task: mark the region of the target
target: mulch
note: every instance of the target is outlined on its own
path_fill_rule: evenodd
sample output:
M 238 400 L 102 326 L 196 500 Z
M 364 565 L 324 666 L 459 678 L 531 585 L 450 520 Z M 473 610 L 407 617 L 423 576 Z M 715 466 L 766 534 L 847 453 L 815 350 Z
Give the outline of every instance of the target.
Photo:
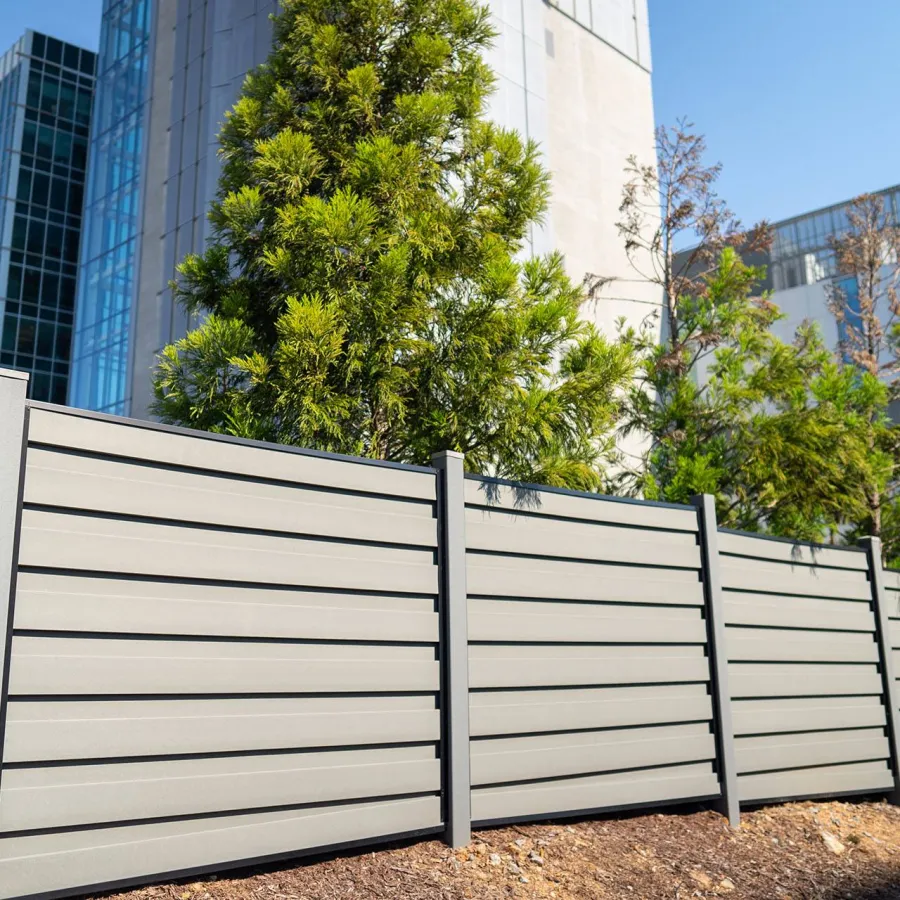
M 154 886 L 107 896 L 122 900 L 459 900 L 498 900 L 502 898 L 553 898 L 557 900 L 583 900 L 727 897 L 737 900 L 900 900 L 900 809 L 882 802 L 862 803 L 791 803 L 744 813 L 740 830 L 731 830 L 721 815 L 704 809 L 508 827 L 476 832 L 469 848 L 453 851 L 437 841 L 404 844 L 362 854 L 341 855 Z

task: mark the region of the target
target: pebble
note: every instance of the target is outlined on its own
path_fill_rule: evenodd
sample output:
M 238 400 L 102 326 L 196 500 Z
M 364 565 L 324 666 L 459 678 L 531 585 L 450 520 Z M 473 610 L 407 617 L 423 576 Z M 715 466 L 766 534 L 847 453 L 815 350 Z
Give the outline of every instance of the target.
M 515 862 L 511 861 L 507 865 L 507 869 L 510 874 L 518 875 L 521 874 L 521 869 Z
M 544 862 L 543 857 L 533 851 L 529 855 L 529 860 L 534 864 L 538 866 L 543 866 Z
M 489 864 L 495 866 L 500 865 L 501 861 L 500 855 L 496 853 L 492 853 L 489 857 Z

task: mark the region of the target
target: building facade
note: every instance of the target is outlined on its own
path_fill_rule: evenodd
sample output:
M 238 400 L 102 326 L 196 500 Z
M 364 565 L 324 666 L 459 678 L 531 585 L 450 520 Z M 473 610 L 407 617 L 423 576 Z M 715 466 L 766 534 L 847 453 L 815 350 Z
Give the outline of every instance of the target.
M 0 58 L 0 366 L 29 372 L 32 398 L 65 403 L 69 376 L 83 199 L 96 58 L 92 52 L 29 30 Z
M 183 335 L 191 323 L 172 298 L 168 285 L 185 254 L 202 250 L 209 233 L 206 211 L 218 185 L 217 134 L 225 112 L 235 102 L 247 71 L 266 59 L 271 43 L 271 16 L 277 0 L 104 0 L 104 37 L 121 8 L 143 9 L 134 59 L 141 57 L 129 103 L 142 122 L 140 135 L 131 144 L 140 155 L 136 203 L 129 201 L 127 215 L 116 201 L 99 204 L 112 162 L 98 151 L 93 152 L 89 199 L 127 220 L 134 235 L 121 270 L 109 255 L 125 246 L 100 237 L 82 256 L 74 379 L 70 402 L 81 407 L 145 416 L 151 397 L 151 375 L 159 349 Z M 646 0 L 489 0 L 499 35 L 488 59 L 499 80 L 488 111 L 494 120 L 540 142 L 552 175 L 552 200 L 548 220 L 530 235 L 531 250 L 541 253 L 555 247 L 564 252 L 571 276 L 579 281 L 589 273 L 609 276 L 625 287 L 588 313 L 609 330 L 616 318 L 643 319 L 659 301 L 656 291 L 636 284 L 616 227 L 626 159 L 631 153 L 648 162 L 654 158 L 649 29 Z M 115 90 L 106 72 L 116 70 L 112 58 L 118 45 L 105 38 L 101 50 L 98 102 Z M 94 130 L 95 146 L 108 122 L 100 116 Z
M 773 242 L 769 253 L 767 287 L 773 291 L 772 298 L 786 317 L 775 325 L 775 333 L 784 340 L 790 340 L 803 321 L 817 322 L 828 347 L 837 347 L 840 337 L 837 324 L 827 305 L 829 287 L 835 284 L 844 292 L 851 309 L 859 289 L 853 277 L 842 277 L 837 273 L 834 254 L 829 241 L 847 230 L 847 209 L 851 200 L 778 222 L 773 225 Z M 885 213 L 900 224 L 900 185 L 876 192 L 883 198 Z

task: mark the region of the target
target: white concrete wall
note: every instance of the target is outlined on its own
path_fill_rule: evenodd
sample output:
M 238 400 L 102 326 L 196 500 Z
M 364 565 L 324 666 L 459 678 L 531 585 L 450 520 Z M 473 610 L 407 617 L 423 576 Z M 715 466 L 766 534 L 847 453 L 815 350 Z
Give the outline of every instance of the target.
M 616 229 L 628 155 L 635 154 L 639 160 L 651 162 L 655 159 L 654 126 L 650 72 L 585 27 L 552 7 L 546 7 L 546 26 L 548 34 L 547 76 L 548 108 L 548 156 L 553 188 L 552 216 L 556 245 L 565 255 L 570 276 L 578 282 L 589 274 L 615 278 L 587 313 L 606 332 L 613 333 L 615 320 L 622 315 L 636 325 L 660 307 L 661 293 L 656 287 L 640 282 L 624 251 L 624 242 Z M 593 9 L 620 7 L 618 0 L 595 1 Z

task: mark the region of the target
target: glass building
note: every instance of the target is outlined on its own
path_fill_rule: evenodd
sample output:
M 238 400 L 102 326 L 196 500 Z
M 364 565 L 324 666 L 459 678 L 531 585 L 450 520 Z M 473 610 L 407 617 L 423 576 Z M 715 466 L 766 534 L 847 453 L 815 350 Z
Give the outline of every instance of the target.
M 31 375 L 30 390 L 33 399 L 65 403 L 69 373 L 84 186 L 96 58 L 94 53 L 29 30 L 0 59 L 0 366 L 26 371 Z
M 135 292 L 141 233 L 141 173 L 145 142 L 145 112 L 149 99 L 148 82 L 150 67 L 151 23 L 151 0 L 104 0 L 97 71 L 96 96 L 90 143 L 90 170 L 85 201 L 85 233 L 81 249 L 77 309 L 69 401 L 70 405 L 120 414 L 129 412 L 127 377 L 133 296 Z
M 830 238 L 841 236 L 847 229 L 846 202 L 773 224 L 773 242 L 770 253 L 769 273 L 774 290 L 780 291 L 833 279 L 836 275 L 834 254 L 829 245 Z M 885 212 L 900 223 L 900 185 L 876 193 L 883 197 Z

